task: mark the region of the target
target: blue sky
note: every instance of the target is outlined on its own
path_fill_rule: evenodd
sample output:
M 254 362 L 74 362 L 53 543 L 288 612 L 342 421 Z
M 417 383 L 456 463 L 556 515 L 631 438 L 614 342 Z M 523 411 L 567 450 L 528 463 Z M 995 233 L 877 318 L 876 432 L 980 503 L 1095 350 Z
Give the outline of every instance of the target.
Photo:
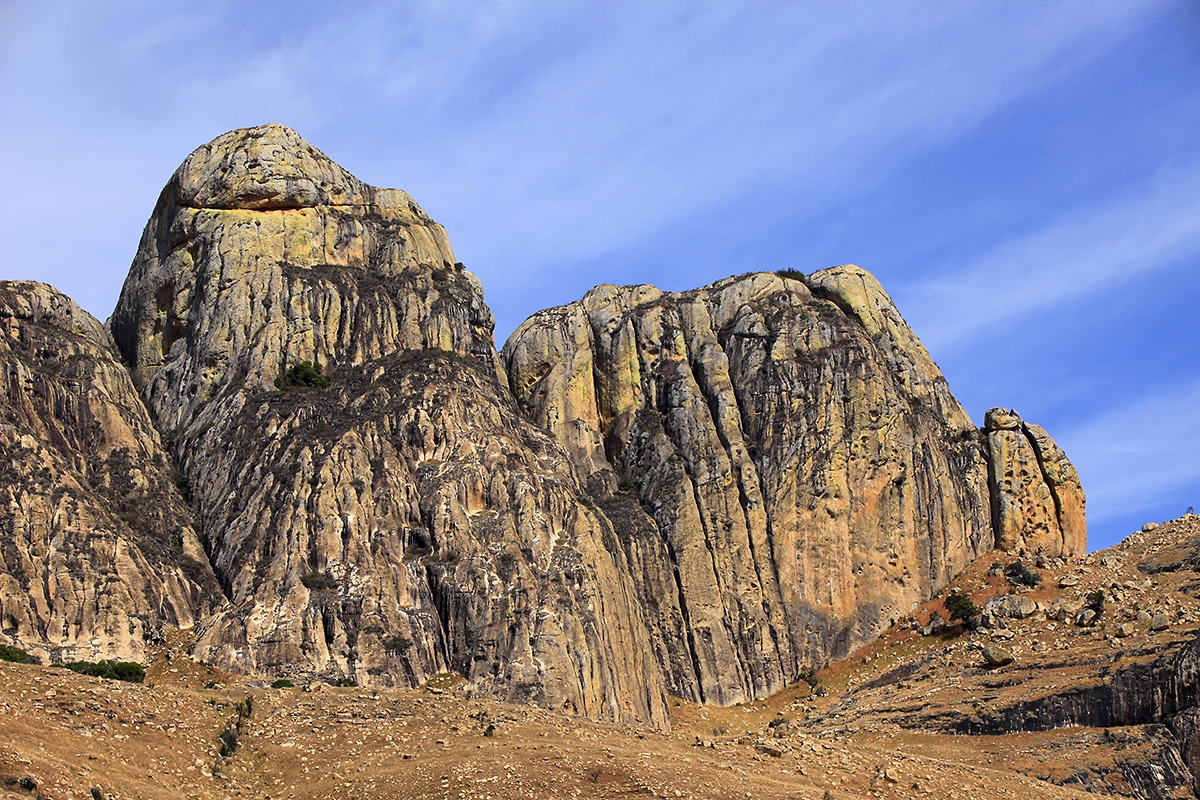
M 1048 429 L 1078 466 L 1088 495 L 1090 548 L 1111 544 L 1143 522 L 1174 517 L 1200 502 L 1200 8 L 1195 0 L 1148 2 L 720 2 L 493 2 L 320 3 L 0 2 L 0 277 L 50 281 L 103 320 L 111 311 L 146 219 L 165 180 L 188 152 L 226 130 L 274 121 L 287 123 L 366 182 L 408 190 L 449 232 L 459 258 L 481 277 L 498 321 L 498 344 L 529 312 L 577 298 L 594 284 L 646 282 L 678 291 L 743 271 L 857 263 L 878 275 L 978 423 L 990 405 L 1009 406 Z

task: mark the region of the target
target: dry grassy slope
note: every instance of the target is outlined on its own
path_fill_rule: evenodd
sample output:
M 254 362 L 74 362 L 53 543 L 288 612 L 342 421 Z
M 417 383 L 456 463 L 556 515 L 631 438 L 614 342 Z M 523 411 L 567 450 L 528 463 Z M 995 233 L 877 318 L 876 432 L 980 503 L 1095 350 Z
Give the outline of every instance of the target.
M 1163 726 L 1087 727 L 981 736 L 947 734 L 962 721 L 996 718 L 1013 705 L 1103 680 L 1126 663 L 1163 657 L 1195 638 L 1200 606 L 1193 595 L 1199 576 L 1188 568 L 1153 574 L 1150 588 L 1122 589 L 1103 615 L 1103 627 L 1085 630 L 1045 620 L 1043 614 L 1009 622 L 1014 665 L 985 671 L 978 650 L 993 635 L 924 637 L 903 626 L 820 675 L 827 696 L 816 697 L 803 682 L 761 703 L 728 708 L 673 704 L 671 734 L 590 722 L 537 709 L 466 698 L 454 678 L 442 677 L 417 690 L 328 687 L 273 690 L 186 659 L 187 640 L 180 632 L 153 651 L 146 686 L 129 686 L 48 668 L 0 664 L 0 792 L 8 797 L 86 798 L 94 785 L 111 798 L 419 798 L 613 797 L 774 798 L 867 798 L 1086 797 L 1087 792 L 1147 797 L 1190 797 L 1188 788 L 1170 785 L 1170 770 L 1154 785 L 1153 768 L 1168 765 L 1170 737 Z M 1184 541 L 1200 532 L 1200 517 L 1190 517 L 1132 537 L 1116 548 L 1043 573 L 1043 587 L 1030 595 L 1044 602 L 1114 584 L 1145 585 L 1137 565 L 1150 560 L 1184 562 L 1200 553 Z M 1134 604 L 1169 610 L 1173 627 L 1157 634 L 1138 621 L 1131 637 L 1112 638 L 1116 621 Z M 253 695 L 254 707 L 233 758 L 219 758 L 217 735 L 235 716 L 233 703 Z M 990 556 L 966 570 L 955 583 L 980 601 L 1007 588 L 989 572 Z M 1077 576 L 1079 585 L 1059 590 L 1059 578 Z M 919 622 L 941 602 L 933 601 L 916 612 Z M 20 787 L 26 776 L 37 780 L 37 791 Z

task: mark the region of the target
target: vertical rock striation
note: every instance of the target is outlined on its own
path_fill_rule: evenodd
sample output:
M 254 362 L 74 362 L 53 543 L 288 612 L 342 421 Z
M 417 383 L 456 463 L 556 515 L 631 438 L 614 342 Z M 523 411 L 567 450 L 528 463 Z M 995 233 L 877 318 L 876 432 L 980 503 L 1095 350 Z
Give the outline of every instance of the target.
M 511 336 L 502 353 L 511 389 L 528 416 L 549 430 L 595 487 L 627 486 L 606 504 L 638 575 L 659 662 L 672 694 L 723 705 L 764 696 L 795 680 L 802 668 L 844 655 L 945 585 L 964 566 L 993 545 L 983 439 L 949 392 L 944 379 L 875 279 L 857 267 L 843 265 L 800 280 L 764 273 L 731 278 L 691 292 L 670 295 L 648 286 L 595 288 L 577 303 L 535 314 Z
M 595 718 L 666 725 L 665 697 L 623 550 L 605 516 L 583 496 L 574 466 L 549 437 L 520 414 L 503 384 L 492 339 L 493 321 L 476 278 L 456 263 L 444 231 L 404 193 L 361 184 L 285 126 L 270 125 L 228 133 L 190 155 L 165 188 L 148 226 L 110 325 L 153 414 L 169 438 L 190 485 L 206 548 L 233 606 L 210 620 L 198 640 L 196 655 L 242 673 L 347 676 L 362 684 L 416 685 L 442 669 L 461 671 L 480 694 L 564 708 Z M 328 388 L 280 390 L 275 384 L 291 363 L 313 361 L 333 379 Z
M 1044 431 L 995 408 L 977 431 L 877 280 L 850 264 L 811 274 L 748 274 L 679 294 L 644 286 L 598 286 L 580 301 L 534 314 L 497 354 L 480 282 L 456 261 L 445 232 L 406 193 L 363 184 L 283 125 L 229 132 L 190 154 L 163 189 L 106 332 L 64 296 L 36 284 L 0 284 L 0 357 L 5 365 L 0 440 L 8 455 L 0 495 L 6 505 L 0 592 L 3 632 L 13 642 L 57 657 L 139 657 L 142 637 L 156 625 L 198 626 L 194 656 L 242 674 L 353 679 L 359 684 L 416 685 L 444 669 L 463 673 L 478 694 L 566 709 L 598 719 L 667 726 L 666 694 L 719 705 L 760 698 L 873 638 L 993 546 L 1067 556 L 1084 552 L 1084 501 L 1075 469 Z
M 109 338 L 97 321 L 52 287 L 32 282 L 0 282 L 0 507 L 3 511 L 0 533 L 0 629 L 12 644 L 51 660 L 142 659 L 146 639 L 159 626 L 189 627 L 221 605 L 223 599 L 194 532 L 188 510 L 173 481 L 172 465 L 124 367 L 115 359 Z

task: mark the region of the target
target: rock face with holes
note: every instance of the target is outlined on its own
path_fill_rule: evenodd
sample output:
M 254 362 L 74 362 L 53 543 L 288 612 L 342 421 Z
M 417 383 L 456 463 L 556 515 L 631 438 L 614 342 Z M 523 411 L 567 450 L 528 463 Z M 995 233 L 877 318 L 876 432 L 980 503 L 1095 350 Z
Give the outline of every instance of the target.
M 802 667 L 839 657 L 875 636 L 993 545 L 983 438 L 949 392 L 945 380 L 873 277 L 855 266 L 841 266 L 798 279 L 763 273 L 728 279 L 694 291 L 669 295 L 649 286 L 595 288 L 579 302 L 535 314 L 512 335 L 502 353 L 512 391 L 527 414 L 551 432 L 595 490 L 620 486 L 609 506 L 631 563 L 635 565 L 660 664 L 672 693 L 693 700 L 728 704 L 766 695 L 796 679 Z
M 126 371 L 114 355 L 109 338 L 98 322 L 55 289 L 35 282 L 0 282 L 0 524 L 0 625 L 9 643 L 47 660 L 142 659 L 146 640 L 159 626 L 189 627 L 221 605 L 221 595 L 194 531 L 187 506 L 174 485 L 170 461 Z
M 647 286 L 599 286 L 576 303 L 534 314 L 497 354 L 480 281 L 456 262 L 445 232 L 404 192 L 364 185 L 285 126 L 269 125 L 222 135 L 187 158 L 164 188 L 146 228 L 107 332 L 49 287 L 5 284 L 0 299 L 6 365 L 1 440 L 8 452 L 0 493 L 7 503 L 0 580 L 4 633 L 12 643 L 65 657 L 136 657 L 143 633 L 158 624 L 197 627 L 193 657 L 242 674 L 412 686 L 446 669 L 464 674 L 475 694 L 560 708 L 597 719 L 667 726 L 667 695 L 721 705 L 761 698 L 868 641 L 992 547 L 1067 555 L 1084 552 L 1083 496 L 1074 469 L 1045 433 L 1010 414 L 989 413 L 987 432 L 976 429 L 880 284 L 858 267 L 840 266 L 809 275 L 754 273 L 675 295 Z
M 624 551 L 606 517 L 587 499 L 573 465 L 548 436 L 521 415 L 502 381 L 492 337 L 493 320 L 477 279 L 456 263 L 444 231 L 406 193 L 363 185 L 286 127 L 273 125 L 229 133 L 193 153 L 170 180 L 149 223 L 111 323 L 113 333 L 186 476 L 210 558 L 232 604 L 202 631 L 194 655 L 234 671 L 271 675 L 347 677 L 360 684 L 417 685 L 443 669 L 462 672 L 479 694 L 564 708 L 595 718 L 666 725 L 665 696 Z M 333 379 L 326 389 L 276 388 L 290 364 L 311 361 Z
M 1041 427 L 1024 422 L 1015 411 L 995 408 L 988 410 L 985 419 L 989 456 L 988 467 L 997 547 L 1010 552 L 1042 553 L 1048 556 L 1080 556 L 1086 553 L 1085 497 L 1076 470 L 1064 453 Z

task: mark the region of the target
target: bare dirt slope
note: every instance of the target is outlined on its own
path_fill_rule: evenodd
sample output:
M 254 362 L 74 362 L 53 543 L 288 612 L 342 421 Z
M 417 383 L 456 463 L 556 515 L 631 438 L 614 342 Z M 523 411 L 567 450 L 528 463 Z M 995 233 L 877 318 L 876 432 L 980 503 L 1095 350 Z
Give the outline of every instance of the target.
M 688 797 L 703 798 L 884 798 L 1081 797 L 1094 793 L 1148 798 L 1193 796 L 1183 740 L 1173 729 L 1168 700 L 1160 700 L 1160 717 L 1126 725 L 1115 717 L 1138 711 L 1137 686 L 1120 675 L 1158 675 L 1196 640 L 1199 578 L 1191 565 L 1200 562 L 1200 517 L 1185 517 L 1079 561 L 1045 565 L 1038 588 L 1016 594 L 1042 606 L 1024 619 L 992 618 L 986 632 L 921 635 L 932 612 L 945 612 L 941 599 L 928 603 L 874 644 L 815 676 L 816 690 L 803 681 L 764 702 L 721 709 L 672 700 L 670 732 L 598 723 L 530 707 L 471 698 L 457 676 L 439 676 L 420 689 L 317 686 L 276 689 L 196 663 L 187 657 L 188 637 L 178 632 L 153 649 L 145 686 L 95 679 L 48 667 L 0 664 L 0 787 L 5 797 L 90 798 L 93 787 L 105 798 L 344 798 Z M 986 557 L 953 583 L 981 605 L 1014 589 Z M 1091 628 L 1045 615 L 1101 587 L 1107 596 L 1104 612 Z M 219 734 L 235 725 L 248 697 L 253 699 L 232 756 L 221 757 Z M 981 654 L 984 646 L 1003 646 L 1015 659 L 1010 665 L 989 669 Z M 1070 714 L 1110 715 L 1098 725 L 1079 724 Z M 1170 623 L 1164 630 L 1152 631 L 1159 611 Z

